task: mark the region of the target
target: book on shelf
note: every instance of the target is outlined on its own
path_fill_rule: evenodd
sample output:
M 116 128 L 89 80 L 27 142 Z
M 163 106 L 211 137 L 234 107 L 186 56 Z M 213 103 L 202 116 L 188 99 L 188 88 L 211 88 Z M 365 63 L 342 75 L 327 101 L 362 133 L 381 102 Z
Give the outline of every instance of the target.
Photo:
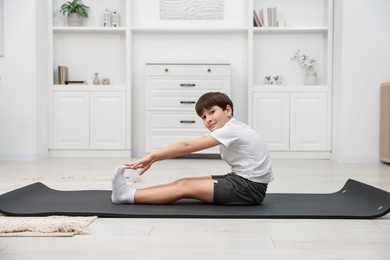
M 254 22 L 254 26 L 257 27 L 262 27 L 264 26 L 263 22 L 260 17 L 260 14 L 255 10 L 253 10 Z
M 72 81 L 67 81 L 69 80 L 65 81 L 65 84 L 68 85 L 80 85 L 87 84 L 87 82 L 85 81 L 80 80 Z
M 270 26 L 276 26 L 277 24 L 277 7 L 273 7 L 272 9 L 271 7 L 271 23 L 272 25 Z
M 67 80 L 68 82 L 68 67 L 66 66 L 58 66 L 58 83 L 63 85 L 64 83 L 65 85 Z
M 258 22 L 260 25 L 260 27 L 272 27 L 277 25 L 277 7 L 272 7 L 274 8 L 269 7 L 267 8 L 263 8 L 258 11 L 254 10 L 254 18 L 256 21 L 256 17 L 257 17 L 259 21 Z

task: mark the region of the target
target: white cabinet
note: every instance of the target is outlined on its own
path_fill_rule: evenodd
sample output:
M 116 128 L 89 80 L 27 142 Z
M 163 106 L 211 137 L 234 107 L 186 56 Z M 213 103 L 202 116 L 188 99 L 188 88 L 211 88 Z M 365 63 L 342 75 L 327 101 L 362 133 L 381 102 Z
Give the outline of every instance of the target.
M 329 93 L 326 88 L 319 87 L 315 89 L 301 89 L 297 91 L 292 88 L 280 88 L 273 91 L 266 87 L 259 87 L 251 89 L 250 104 L 253 109 L 249 119 L 250 123 L 266 140 L 268 147 L 271 151 L 330 151 L 330 104 Z
M 290 133 L 289 128 L 290 119 L 289 112 L 290 103 L 289 101 L 290 97 L 289 93 L 272 93 L 254 92 L 251 100 L 253 105 L 252 108 L 252 127 L 261 134 L 266 141 L 267 145 L 270 150 L 289 150 L 289 137 Z
M 57 149 L 89 149 L 89 92 L 53 92 L 52 97 L 52 122 L 52 144 L 50 148 Z
M 329 136 L 330 128 L 330 106 L 328 102 L 328 93 L 324 92 L 317 93 L 306 92 L 304 93 L 290 93 L 290 149 L 297 151 L 330 151 L 330 134 Z
M 125 92 L 90 92 L 90 149 L 125 149 L 126 119 L 126 111 Z
M 147 153 L 179 141 L 193 139 L 197 138 L 208 133 L 208 131 L 203 125 L 202 121 L 195 112 L 195 103 L 201 95 L 208 92 L 217 91 L 230 95 L 230 64 L 222 63 L 207 64 L 201 63 L 194 64 L 182 63 L 146 63 L 146 126 L 146 140 L 145 144 Z M 218 149 L 215 148 L 202 151 L 202 153 L 218 153 Z
M 95 150 L 117 150 L 126 149 L 126 91 L 77 91 L 55 90 L 52 92 L 51 127 L 52 138 L 50 149 L 79 150 L 88 149 Z

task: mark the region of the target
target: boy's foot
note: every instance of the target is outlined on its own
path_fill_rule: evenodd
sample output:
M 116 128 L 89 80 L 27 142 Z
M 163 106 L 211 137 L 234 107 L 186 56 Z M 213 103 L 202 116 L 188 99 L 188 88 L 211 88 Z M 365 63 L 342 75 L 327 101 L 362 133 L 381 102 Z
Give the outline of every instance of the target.
M 117 166 L 113 174 L 112 179 L 112 194 L 111 198 L 113 203 L 134 203 L 135 192 L 136 190 L 127 185 L 125 178 L 124 173 L 126 169 L 124 165 L 120 165 L 118 166 Z

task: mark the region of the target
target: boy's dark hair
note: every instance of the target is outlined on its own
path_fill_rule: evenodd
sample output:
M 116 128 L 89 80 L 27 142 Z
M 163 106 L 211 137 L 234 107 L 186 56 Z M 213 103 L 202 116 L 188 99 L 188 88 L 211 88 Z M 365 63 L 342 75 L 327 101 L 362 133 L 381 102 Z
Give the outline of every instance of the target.
M 224 111 L 228 104 L 231 108 L 232 112 L 232 117 L 233 115 L 233 103 L 229 97 L 225 94 L 220 92 L 208 92 L 210 93 L 203 94 L 198 100 L 195 106 L 196 113 L 201 117 L 203 113 L 203 110 L 208 109 L 214 106 L 218 106 L 219 107 Z

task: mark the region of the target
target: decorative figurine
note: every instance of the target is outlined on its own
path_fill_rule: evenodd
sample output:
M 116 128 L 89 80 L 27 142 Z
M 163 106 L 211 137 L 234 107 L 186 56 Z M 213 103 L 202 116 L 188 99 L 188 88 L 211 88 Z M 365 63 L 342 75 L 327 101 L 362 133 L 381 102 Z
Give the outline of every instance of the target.
M 111 15 L 111 26 L 114 27 L 119 27 L 120 20 L 119 13 L 117 10 L 114 10 Z
M 264 79 L 264 84 L 267 85 L 271 84 L 271 76 L 265 76 Z
M 108 78 L 103 78 L 102 80 L 102 84 L 105 85 L 109 85 L 110 83 L 110 79 Z
M 281 85 L 282 84 L 284 79 L 283 76 L 279 75 L 278 75 L 274 77 L 273 77 L 275 81 L 275 82 L 277 85 Z
M 103 14 L 103 26 L 106 27 L 111 27 L 111 13 L 108 8 L 106 8 Z

